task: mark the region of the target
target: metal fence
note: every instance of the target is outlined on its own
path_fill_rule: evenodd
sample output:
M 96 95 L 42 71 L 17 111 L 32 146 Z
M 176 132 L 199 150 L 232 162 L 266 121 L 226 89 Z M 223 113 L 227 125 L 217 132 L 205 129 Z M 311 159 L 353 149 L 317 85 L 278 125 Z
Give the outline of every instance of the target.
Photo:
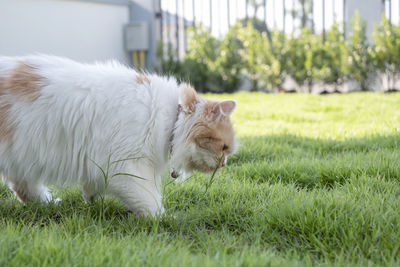
M 249 19 L 255 19 L 264 24 L 264 29 L 279 30 L 288 33 L 295 33 L 303 26 L 309 26 L 316 32 L 324 35 L 325 31 L 336 21 L 346 26 L 345 16 L 346 12 L 346 2 L 351 0 L 160 0 L 161 16 L 161 39 L 164 44 L 170 43 L 175 50 L 178 58 L 182 58 L 186 51 L 187 45 L 187 40 L 186 31 L 187 27 L 203 25 L 202 27 L 208 28 L 214 36 L 221 36 L 228 31 L 229 27 L 239 21 L 243 21 Z M 375 0 L 381 1 L 384 6 L 386 16 L 394 23 L 398 23 L 400 19 L 400 0 Z

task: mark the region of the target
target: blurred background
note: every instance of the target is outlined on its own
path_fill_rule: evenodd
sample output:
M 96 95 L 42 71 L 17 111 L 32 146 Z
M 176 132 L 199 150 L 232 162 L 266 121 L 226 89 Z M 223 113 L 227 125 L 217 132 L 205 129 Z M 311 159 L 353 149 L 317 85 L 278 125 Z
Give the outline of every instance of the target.
M 80 61 L 89 62 L 116 59 L 131 66 L 174 76 L 194 84 L 198 91 L 220 93 L 242 90 L 249 91 L 282 92 L 335 93 L 367 90 L 392 92 L 400 89 L 400 0 L 159 0 L 0 0 L 0 54 L 14 56 L 42 53 L 64 56 Z

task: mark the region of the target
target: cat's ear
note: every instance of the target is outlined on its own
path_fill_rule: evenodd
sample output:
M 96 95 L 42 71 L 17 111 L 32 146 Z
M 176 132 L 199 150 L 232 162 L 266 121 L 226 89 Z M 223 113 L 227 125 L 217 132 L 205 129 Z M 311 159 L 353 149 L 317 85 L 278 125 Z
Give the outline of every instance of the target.
M 226 101 L 219 102 L 214 108 L 213 113 L 216 115 L 230 116 L 235 109 L 236 107 L 236 101 L 232 100 L 224 100 Z
M 182 110 L 186 113 L 190 113 L 188 114 L 195 112 L 196 106 L 198 102 L 199 104 L 199 99 L 197 94 L 195 90 L 190 86 L 185 86 L 183 89 L 183 99 L 180 100 L 180 104 L 182 108 Z

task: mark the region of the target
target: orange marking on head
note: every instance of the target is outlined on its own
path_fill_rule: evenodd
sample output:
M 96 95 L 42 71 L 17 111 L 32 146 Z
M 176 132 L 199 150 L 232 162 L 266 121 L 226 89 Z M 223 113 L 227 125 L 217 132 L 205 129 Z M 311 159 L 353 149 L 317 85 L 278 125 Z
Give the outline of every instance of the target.
M 220 112 L 219 102 L 211 100 L 207 100 L 204 106 L 203 112 L 201 116 L 191 129 L 188 137 L 189 141 L 194 142 L 201 147 L 213 153 L 219 158 L 221 154 L 226 156 L 234 152 L 235 144 L 234 130 L 229 116 L 221 115 Z

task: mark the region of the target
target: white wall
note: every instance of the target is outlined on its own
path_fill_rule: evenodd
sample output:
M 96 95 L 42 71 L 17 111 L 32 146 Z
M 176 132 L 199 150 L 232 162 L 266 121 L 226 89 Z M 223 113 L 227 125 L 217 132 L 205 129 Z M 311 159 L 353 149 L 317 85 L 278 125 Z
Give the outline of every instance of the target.
M 381 0 L 346 0 L 345 15 L 347 26 L 347 32 L 349 29 L 351 24 L 351 19 L 354 15 L 357 10 L 362 18 L 367 22 L 367 27 L 366 32 L 368 37 L 371 41 L 371 35 L 374 28 L 374 24 L 379 25 L 383 15 L 384 11 L 384 5 Z
M 0 55 L 25 55 L 35 53 L 45 53 L 69 57 L 76 60 L 88 62 L 99 60 L 115 59 L 129 64 L 129 58 L 124 50 L 123 25 L 129 22 L 129 7 L 124 5 L 117 5 L 68 0 L 0 0 Z

